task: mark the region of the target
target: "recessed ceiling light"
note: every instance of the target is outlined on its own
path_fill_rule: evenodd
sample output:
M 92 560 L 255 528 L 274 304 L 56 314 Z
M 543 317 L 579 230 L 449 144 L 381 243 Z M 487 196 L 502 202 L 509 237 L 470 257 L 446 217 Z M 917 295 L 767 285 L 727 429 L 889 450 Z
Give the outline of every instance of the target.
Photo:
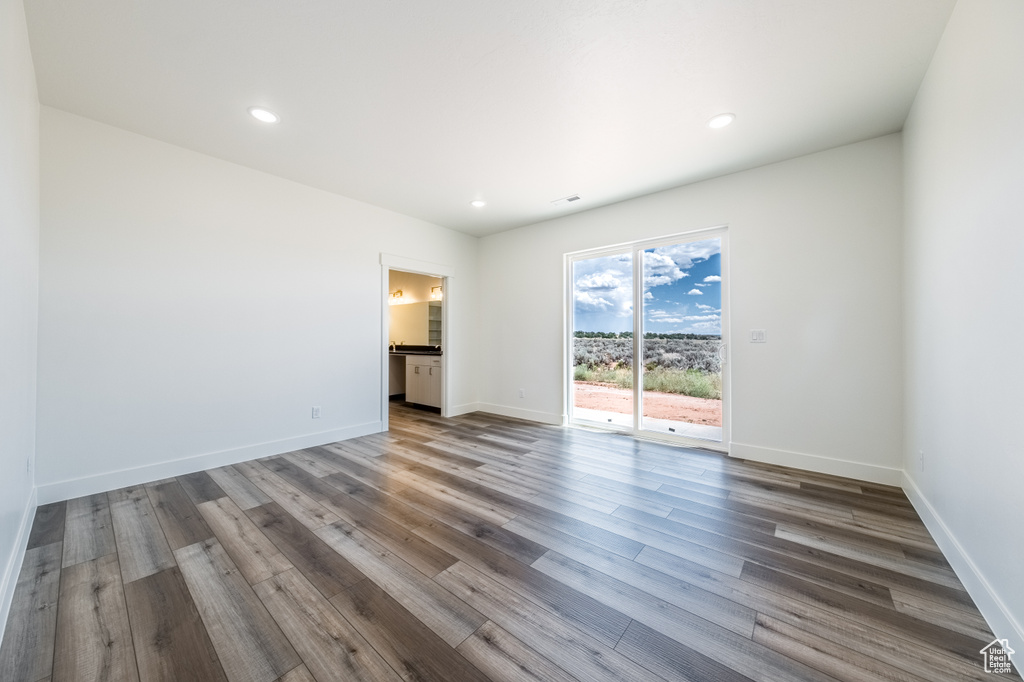
M 470 205 L 476 208 L 481 208 L 485 206 L 486 206 L 487 202 L 483 200 L 479 199 L 470 202 Z
M 280 120 L 278 115 L 273 112 L 261 107 L 251 107 L 247 110 L 253 117 L 262 122 L 267 123 L 275 123 Z
M 734 113 L 722 113 L 711 118 L 707 123 L 708 127 L 715 129 L 726 127 L 733 122 L 736 117 Z

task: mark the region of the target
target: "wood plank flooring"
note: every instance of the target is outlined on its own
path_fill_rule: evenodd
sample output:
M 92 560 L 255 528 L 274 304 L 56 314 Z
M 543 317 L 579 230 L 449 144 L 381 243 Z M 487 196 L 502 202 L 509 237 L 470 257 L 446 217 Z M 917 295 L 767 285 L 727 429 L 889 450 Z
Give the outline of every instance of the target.
M 899 681 L 986 680 L 979 651 L 994 637 L 900 489 L 743 461 L 609 434 L 546 426 L 479 413 L 452 419 L 394 404 L 389 432 L 39 507 L 0 651 L 0 681 L 95 680 L 276 682 L 521 680 L 526 681 Z

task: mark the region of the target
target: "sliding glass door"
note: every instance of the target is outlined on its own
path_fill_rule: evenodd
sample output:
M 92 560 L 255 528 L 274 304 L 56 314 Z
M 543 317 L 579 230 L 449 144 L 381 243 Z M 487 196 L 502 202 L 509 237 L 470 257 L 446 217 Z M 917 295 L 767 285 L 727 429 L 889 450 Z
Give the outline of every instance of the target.
M 727 416 L 726 318 L 727 286 L 725 268 L 726 235 L 724 228 L 654 241 L 640 242 L 613 250 L 569 255 L 570 289 L 570 422 L 602 426 L 658 438 L 687 441 L 721 449 L 726 442 Z
M 670 434 L 720 442 L 722 438 L 722 377 L 721 357 L 722 335 L 721 324 L 722 316 L 721 237 L 678 243 L 643 250 L 644 280 L 642 332 L 643 336 L 643 372 L 640 430 L 662 434 Z
M 571 346 L 574 357 L 571 401 L 574 417 L 582 421 L 631 428 L 634 422 L 633 376 L 634 372 L 633 256 L 630 250 L 572 261 L 572 274 L 574 306 Z

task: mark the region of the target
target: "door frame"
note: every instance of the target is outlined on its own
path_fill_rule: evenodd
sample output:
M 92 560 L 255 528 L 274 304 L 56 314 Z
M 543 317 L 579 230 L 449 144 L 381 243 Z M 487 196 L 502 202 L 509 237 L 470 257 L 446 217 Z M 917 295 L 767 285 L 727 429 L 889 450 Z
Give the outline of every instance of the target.
M 381 394 L 380 419 L 383 432 L 389 429 L 389 367 L 390 363 L 389 344 L 390 313 L 389 300 L 389 271 L 394 270 L 441 278 L 442 282 L 442 387 L 441 416 L 448 417 L 450 397 L 449 381 L 452 351 L 458 345 L 452 343 L 451 324 L 453 306 L 452 299 L 452 291 L 455 278 L 454 268 L 451 266 L 380 252 L 381 276 L 381 334 L 380 338 L 381 358 Z
M 564 263 L 566 289 L 564 302 L 563 361 L 564 392 L 563 421 L 565 425 L 577 425 L 629 434 L 635 437 L 681 445 L 710 449 L 728 454 L 731 441 L 731 339 L 730 318 L 731 314 L 728 225 L 718 225 L 665 236 L 621 243 L 615 245 L 566 253 Z M 642 423 L 643 323 L 642 253 L 647 249 L 700 240 L 708 238 L 719 238 L 721 242 L 720 258 L 722 283 L 721 298 L 721 342 L 724 349 L 722 367 L 722 440 L 718 442 L 678 435 L 661 434 L 640 429 Z M 626 253 L 631 254 L 633 270 L 633 380 L 634 386 L 632 427 L 627 429 L 573 417 L 574 365 L 573 339 L 574 327 L 574 299 L 573 264 L 577 261 Z

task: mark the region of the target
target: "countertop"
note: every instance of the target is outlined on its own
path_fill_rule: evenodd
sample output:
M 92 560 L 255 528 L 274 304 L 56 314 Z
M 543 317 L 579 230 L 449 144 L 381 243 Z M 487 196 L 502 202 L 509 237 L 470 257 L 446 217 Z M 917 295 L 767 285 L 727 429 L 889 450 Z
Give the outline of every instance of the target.
M 435 346 L 400 345 L 396 346 L 394 350 L 389 349 L 389 354 L 398 356 L 415 355 L 424 355 L 439 356 L 443 355 L 443 351 L 439 348 Z

